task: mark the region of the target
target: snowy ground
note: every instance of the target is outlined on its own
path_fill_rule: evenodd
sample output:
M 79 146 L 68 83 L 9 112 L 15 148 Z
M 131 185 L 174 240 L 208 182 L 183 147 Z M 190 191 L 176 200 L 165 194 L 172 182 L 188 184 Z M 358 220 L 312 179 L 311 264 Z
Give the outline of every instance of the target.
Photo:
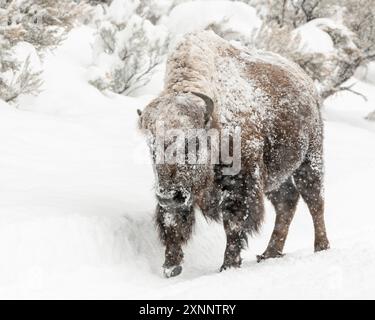
M 368 83 L 359 83 L 356 89 L 366 94 L 369 100 L 366 104 L 361 97 L 344 93 L 328 101 L 324 110 L 326 133 L 326 216 L 332 249 L 328 252 L 313 255 L 313 232 L 311 219 L 305 206 L 301 201 L 287 242 L 285 258 L 257 264 L 254 256 L 265 249 L 273 225 L 274 213 L 268 203 L 266 221 L 262 233 L 250 242 L 250 247 L 244 254 L 243 269 L 218 273 L 224 250 L 224 232 L 219 224 L 207 224 L 197 212 L 198 222 L 193 239 L 187 247 L 184 271 L 180 277 L 166 280 L 161 275 L 163 250 L 157 239 L 153 223 L 153 178 L 145 143 L 136 128 L 136 108 L 142 108 L 151 97 L 129 98 L 116 95 L 104 95 L 86 82 L 86 71 L 90 61 L 92 33 L 88 28 L 74 30 L 63 46 L 46 58 L 45 91 L 37 98 L 24 98 L 17 109 L 0 102 L 0 298 L 206 298 L 210 299 L 311 298 L 374 298 L 375 282 L 375 216 L 373 212 L 373 183 L 375 175 L 375 125 L 364 120 L 364 116 L 375 109 L 375 87 Z

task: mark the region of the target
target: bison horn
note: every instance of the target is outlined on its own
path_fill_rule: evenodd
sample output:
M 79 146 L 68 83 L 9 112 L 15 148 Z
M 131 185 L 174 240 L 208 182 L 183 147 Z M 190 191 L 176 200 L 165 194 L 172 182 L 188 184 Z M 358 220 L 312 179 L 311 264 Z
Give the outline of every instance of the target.
M 204 101 L 206 105 L 206 112 L 205 116 L 206 118 L 206 122 L 208 122 L 213 112 L 214 108 L 214 103 L 212 99 L 206 95 L 201 93 L 193 92 L 191 93 L 193 94 L 204 100 Z

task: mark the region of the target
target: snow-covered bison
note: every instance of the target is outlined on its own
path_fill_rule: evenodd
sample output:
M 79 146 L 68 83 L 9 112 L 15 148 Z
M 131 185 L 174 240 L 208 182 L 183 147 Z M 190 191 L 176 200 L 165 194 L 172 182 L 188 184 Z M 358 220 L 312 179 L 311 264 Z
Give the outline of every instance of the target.
M 164 274 L 168 277 L 179 275 L 182 270 L 183 246 L 191 236 L 195 219 L 194 208 L 198 207 L 207 218 L 223 221 L 227 242 L 222 269 L 241 266 L 241 251 L 247 243 L 247 235 L 257 232 L 262 224 L 264 213 L 264 194 L 269 198 L 276 210 L 276 222 L 268 247 L 258 260 L 281 257 L 288 232 L 300 194 L 309 208 L 315 228 L 315 252 L 329 248 L 324 219 L 323 176 L 323 125 L 319 109 L 320 99 L 311 80 L 298 66 L 275 54 L 267 52 L 245 50 L 226 41 L 210 31 L 188 34 L 175 48 L 168 59 L 165 87 L 160 96 L 150 103 L 140 116 L 140 128 L 148 134 L 148 141 L 154 161 L 157 201 L 156 220 L 162 242 L 166 245 L 165 253 Z M 229 163 L 160 163 L 155 160 L 157 133 L 157 123 L 162 120 L 165 128 L 186 131 L 193 129 L 215 129 L 220 131 L 235 127 L 241 127 L 241 170 L 233 175 L 223 173 Z M 166 139 L 162 148 L 167 148 L 173 139 Z M 229 145 L 233 150 L 233 140 Z

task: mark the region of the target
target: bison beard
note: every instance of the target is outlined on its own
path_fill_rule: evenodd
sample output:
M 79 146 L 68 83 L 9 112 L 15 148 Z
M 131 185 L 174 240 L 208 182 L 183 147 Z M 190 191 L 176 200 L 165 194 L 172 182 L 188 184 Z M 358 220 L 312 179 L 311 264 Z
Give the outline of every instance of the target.
M 289 229 L 300 195 L 306 203 L 312 216 L 315 230 L 315 251 L 329 249 L 324 220 L 323 177 L 323 125 L 319 109 L 320 99 L 310 78 L 296 65 L 277 55 L 266 52 L 252 51 L 248 52 L 232 45 L 211 32 L 188 34 L 174 50 L 168 60 L 165 88 L 161 95 L 147 106 L 140 116 L 140 128 L 148 133 L 150 148 L 153 153 L 157 122 L 161 118 L 169 129 L 208 129 L 224 130 L 237 126 L 241 127 L 241 171 L 233 175 L 225 175 L 227 163 L 198 165 L 154 164 L 158 204 L 156 210 L 156 222 L 161 240 L 165 246 L 164 273 L 166 277 L 176 276 L 182 272 L 183 246 L 191 236 L 195 220 L 194 208 L 198 206 L 206 217 L 217 221 L 222 219 L 227 240 L 222 269 L 241 266 L 241 251 L 247 244 L 247 237 L 259 231 L 264 217 L 264 194 L 272 202 L 276 212 L 275 226 L 267 248 L 263 254 L 258 256 L 258 260 L 281 257 Z

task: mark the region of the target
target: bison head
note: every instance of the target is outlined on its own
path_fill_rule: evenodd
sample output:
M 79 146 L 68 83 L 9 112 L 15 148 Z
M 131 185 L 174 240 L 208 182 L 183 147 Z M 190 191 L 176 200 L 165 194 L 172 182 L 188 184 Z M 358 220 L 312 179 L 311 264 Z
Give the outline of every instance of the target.
M 211 146 L 209 142 L 203 148 L 204 139 L 199 139 L 199 133 L 204 134 L 207 130 L 210 122 L 213 109 L 213 100 L 203 94 L 197 93 L 173 93 L 171 94 L 164 94 L 150 103 L 140 115 L 140 128 L 147 135 L 147 139 L 153 161 L 156 184 L 156 197 L 160 206 L 170 209 L 188 209 L 193 205 L 194 197 L 211 181 L 213 169 L 208 156 Z

